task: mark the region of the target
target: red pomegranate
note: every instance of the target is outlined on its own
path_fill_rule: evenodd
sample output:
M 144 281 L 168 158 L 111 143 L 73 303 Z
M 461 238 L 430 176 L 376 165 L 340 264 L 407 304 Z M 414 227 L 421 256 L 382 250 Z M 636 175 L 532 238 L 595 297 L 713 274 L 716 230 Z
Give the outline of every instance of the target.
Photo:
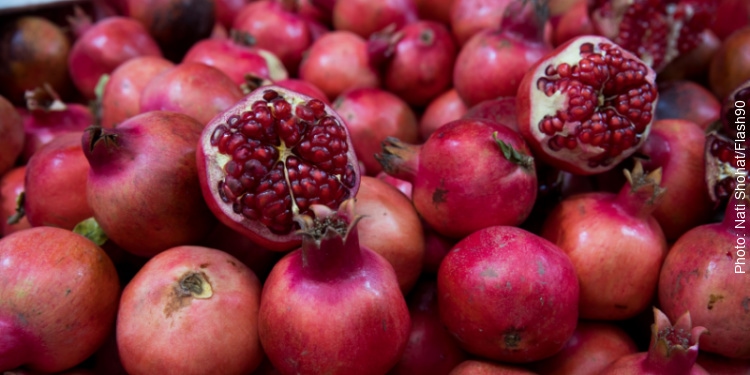
M 24 183 L 26 172 L 26 166 L 19 166 L 8 171 L 0 177 L 0 219 L 5 219 L 0 221 L 0 235 L 5 236 L 15 232 L 30 228 L 31 226 L 28 221 L 23 210 L 24 190 Z
M 717 36 L 723 40 L 730 36 L 734 32 L 745 27 L 750 26 L 750 4 L 742 0 L 724 0 L 720 2 L 716 11 L 716 15 L 711 26 L 711 30 L 715 32 Z
M 730 93 L 744 82 L 750 79 L 750 26 L 746 26 L 730 35 L 728 38 L 723 41 L 721 46 L 712 58 L 709 69 L 708 82 L 711 89 L 720 100 L 724 100 Z
M 0 95 L 0 175 L 4 174 L 14 166 L 16 161 L 21 154 L 24 146 L 25 136 L 22 118 L 18 112 L 8 100 Z
M 469 119 L 482 119 L 492 121 L 506 126 L 516 131 L 519 129 L 518 124 L 516 98 L 512 96 L 508 97 L 502 97 L 483 101 L 469 108 L 462 118 Z
M 434 99 L 431 102 L 425 109 L 420 118 L 419 127 L 420 138 L 424 141 L 439 127 L 452 121 L 459 119 L 469 110 L 454 88 L 445 92 Z
M 701 85 L 692 81 L 682 80 L 670 81 L 658 83 L 659 98 L 654 115 L 655 120 L 666 119 L 684 119 L 695 123 L 703 130 L 708 129 L 711 124 L 720 118 L 721 110 L 721 104 L 717 98 L 708 90 Z
M 275 264 L 281 257 L 283 253 L 266 249 L 257 245 L 245 236 L 221 223 L 218 223 L 214 229 L 201 241 L 199 245 L 223 251 L 236 258 L 252 270 L 262 283 L 266 278 Z
M 451 9 L 456 0 L 415 0 L 418 12 L 419 19 L 435 21 L 439 22 L 447 26 L 450 26 Z
M 448 375 L 536 375 L 535 373 L 521 367 L 498 363 L 484 360 L 473 359 L 471 360 L 466 360 L 454 368 Z
M 400 29 L 406 25 L 417 21 L 418 17 L 416 4 L 414 0 L 347 0 L 343 1 L 335 1 L 333 8 L 333 26 L 335 30 L 346 31 L 352 32 L 364 38 L 367 38 L 374 33 L 382 30 L 389 25 L 394 25 L 396 29 Z
M 659 80 L 665 81 L 689 79 L 699 82 L 705 82 L 708 75 L 710 63 L 714 56 L 721 47 L 722 42 L 711 30 L 704 30 L 699 36 L 700 40 L 698 45 L 693 49 L 677 57 L 659 73 Z
M 514 0 L 454 0 L 450 13 L 450 23 L 451 29 L 459 46 L 463 46 L 472 36 L 485 29 L 494 29 L 500 26 L 505 12 L 506 7 Z
M 556 17 L 550 19 L 553 26 L 552 42 L 554 46 L 559 46 L 576 37 L 595 34 L 594 29 L 588 14 L 587 0 L 575 0 L 575 4 L 568 10 Z

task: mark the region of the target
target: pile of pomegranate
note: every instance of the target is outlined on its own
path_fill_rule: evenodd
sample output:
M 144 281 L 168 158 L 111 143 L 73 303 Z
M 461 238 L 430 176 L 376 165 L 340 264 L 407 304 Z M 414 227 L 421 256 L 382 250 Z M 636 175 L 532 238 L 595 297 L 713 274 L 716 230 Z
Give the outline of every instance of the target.
M 90 0 L 0 14 L 0 373 L 6 375 L 79 374 L 365 375 L 636 374 L 750 374 L 750 254 L 748 250 L 747 126 L 750 96 L 750 1 L 740 0 Z

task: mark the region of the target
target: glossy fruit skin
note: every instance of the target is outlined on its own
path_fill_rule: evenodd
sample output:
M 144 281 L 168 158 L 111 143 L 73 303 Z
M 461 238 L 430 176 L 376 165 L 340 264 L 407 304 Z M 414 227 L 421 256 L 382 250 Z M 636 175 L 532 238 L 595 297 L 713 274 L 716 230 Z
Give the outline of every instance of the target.
M 686 80 L 676 80 L 659 83 L 659 100 L 656 107 L 655 120 L 666 119 L 682 119 L 691 121 L 697 124 L 702 130 L 706 130 L 713 122 L 719 119 L 721 111 L 721 102 L 710 91 L 699 84 Z
M 750 25 L 733 33 L 724 41 L 719 49 L 712 58 L 709 68 L 709 86 L 719 100 L 722 100 L 737 87 L 750 78 L 750 33 Z
M 501 362 L 523 363 L 535 361 L 551 356 L 561 350 L 573 333 L 577 324 L 579 288 L 573 265 L 564 253 L 552 243 L 531 233 L 515 227 L 495 226 L 476 231 L 457 243 L 443 261 L 438 271 L 438 303 L 441 319 L 463 348 L 470 353 Z
M 508 0 L 454 0 L 451 11 L 450 20 L 451 29 L 459 46 L 462 46 L 476 34 L 481 31 L 487 29 L 494 29 L 500 26 L 506 6 L 512 1 Z
M 129 375 L 158 373 L 181 374 L 204 374 L 217 371 L 223 374 L 247 374 L 257 368 L 263 357 L 258 334 L 257 322 L 261 288 L 259 280 L 251 270 L 234 257 L 219 250 L 196 246 L 180 246 L 164 251 L 147 262 L 124 289 L 118 314 L 117 331 L 117 344 L 122 362 Z M 181 281 L 196 275 L 201 278 L 201 293 L 196 293 L 193 285 L 183 290 Z M 202 295 L 208 285 L 209 291 L 207 298 Z
M 25 216 L 17 223 L 14 224 L 8 223 L 7 218 L 9 218 L 16 213 L 18 195 L 24 191 L 24 181 L 26 173 L 26 166 L 19 166 L 8 171 L 0 177 L 0 217 L 7 219 L 0 222 L 0 235 L 5 236 L 18 231 L 32 227 Z
M 77 234 L 63 229 L 50 227 L 40 227 L 20 231 L 0 239 L 0 281 L 4 287 L 0 291 L 0 370 L 7 371 L 22 365 L 30 369 L 48 373 L 54 373 L 68 369 L 82 362 L 97 350 L 107 337 L 115 321 L 120 288 L 117 273 L 113 264 L 104 251 L 89 240 Z
M 25 136 L 22 119 L 18 112 L 8 100 L 0 95 L 0 175 L 11 169 L 22 152 L 24 146 Z
M 471 359 L 463 362 L 454 368 L 448 375 L 534 375 L 536 374 L 522 367 L 515 366 L 477 359 Z
M 394 24 L 396 29 L 400 29 L 404 26 L 416 21 L 418 17 L 416 5 L 413 0 L 351 0 L 347 1 L 336 1 L 333 10 L 333 26 L 335 30 L 343 30 L 352 32 L 364 38 L 367 38 L 374 33 L 380 31 L 389 25 Z
M 420 118 L 419 126 L 420 140 L 426 140 L 438 128 L 443 125 L 452 121 L 460 119 L 468 110 L 467 106 L 459 96 L 455 89 L 450 89 L 432 100 L 425 109 Z

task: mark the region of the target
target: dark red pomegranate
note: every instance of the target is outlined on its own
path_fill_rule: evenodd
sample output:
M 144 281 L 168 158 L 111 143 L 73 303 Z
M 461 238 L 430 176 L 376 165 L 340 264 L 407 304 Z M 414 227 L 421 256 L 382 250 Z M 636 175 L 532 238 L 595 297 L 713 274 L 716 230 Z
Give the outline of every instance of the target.
M 495 225 L 517 225 L 523 222 L 529 214 L 536 196 L 537 181 L 533 159 L 520 135 L 503 125 L 483 120 L 458 120 L 442 126 L 422 145 L 411 145 L 390 137 L 383 142 L 383 151 L 376 156 L 386 173 L 413 183 L 413 203 L 424 220 L 439 233 L 454 238 L 461 238 L 480 229 Z
M 303 238 L 302 247 L 292 252 L 278 262 L 264 284 L 260 305 L 259 324 L 260 339 L 265 352 L 276 369 L 281 373 L 368 374 L 384 374 L 397 363 L 405 348 L 410 332 L 409 312 L 392 267 L 383 257 L 360 245 L 357 233 L 357 218 L 354 214 L 354 203 L 351 199 L 343 202 L 336 212 L 318 203 L 310 207 L 316 218 L 305 215 L 297 216 Z
M 723 41 L 721 46 L 712 59 L 709 69 L 709 85 L 712 90 L 720 100 L 724 100 L 729 94 L 747 80 L 750 80 L 750 25 L 742 29 L 738 30 Z
M 380 163 L 373 156 L 381 150 L 381 144 L 387 137 L 394 137 L 406 143 L 417 143 L 419 138 L 417 118 L 409 105 L 397 96 L 387 91 L 375 88 L 361 88 L 347 91 L 341 94 L 333 104 L 333 108 L 344 120 L 352 140 L 353 147 L 357 155 L 359 161 L 363 163 L 368 175 L 374 176 L 382 170 Z
M 682 80 L 670 81 L 658 83 L 659 98 L 654 115 L 655 120 L 666 119 L 682 119 L 690 121 L 698 125 L 702 130 L 706 130 L 711 124 L 720 118 L 721 104 L 712 93 L 701 85 L 692 81 Z
M 508 226 L 493 226 L 474 232 L 457 243 L 443 261 L 437 274 L 438 290 L 438 305 L 441 319 L 463 348 L 472 354 L 498 361 L 516 363 L 532 362 L 551 356 L 561 350 L 572 335 L 577 325 L 579 289 L 573 264 L 558 247 L 546 240 L 522 229 Z
M 83 135 L 81 140 L 84 152 L 90 165 L 87 183 L 87 199 L 97 221 L 110 240 L 129 252 L 144 257 L 152 256 L 171 247 L 194 243 L 202 239 L 215 225 L 215 220 L 202 198 L 199 184 L 195 155 L 203 125 L 187 115 L 171 112 L 153 111 L 134 116 L 111 130 L 92 126 Z
M 540 61 L 526 73 L 518 91 L 517 101 L 519 129 L 536 156 L 552 166 L 576 174 L 597 174 L 613 168 L 636 151 L 648 136 L 658 95 L 655 83 L 655 72 L 635 56 L 605 38 L 594 36 L 581 36 L 558 47 L 549 55 Z
M 8 100 L 0 95 L 0 175 L 4 174 L 14 166 L 16 161 L 21 154 L 24 146 L 25 138 L 23 123 L 22 119 L 18 112 Z
M 423 269 L 426 273 L 436 274 L 444 257 L 448 254 L 450 250 L 458 241 L 439 234 L 432 229 L 425 225 L 424 228 L 425 254 Z
M 26 170 L 26 166 L 19 166 L 8 171 L 0 177 L 0 235 L 5 236 L 15 232 L 30 228 L 31 226 L 23 212 L 24 184 Z
M 215 6 L 215 12 L 216 22 L 227 29 L 231 29 L 231 28 L 236 17 L 243 7 L 254 0 L 214 0 Z
M 67 72 L 68 68 L 68 56 L 71 48 L 69 40 L 61 28 L 45 18 L 34 16 L 23 16 L 5 22 L 0 31 L 0 82 L 0 94 L 19 106 L 24 102 L 24 92 L 46 84 L 50 85 L 53 89 L 67 96 L 72 86 Z
M 419 18 L 425 20 L 437 21 L 447 26 L 450 26 L 451 10 L 456 0 L 413 0 L 416 4 Z
M 400 29 L 406 25 L 417 21 L 418 17 L 416 4 L 414 0 L 346 0 L 342 1 L 336 1 L 333 10 L 333 26 L 335 30 L 348 31 L 352 32 L 364 38 L 368 38 L 372 34 L 381 30 L 390 25 L 394 25 L 396 29 Z
M 501 24 L 506 7 L 514 0 L 454 0 L 450 13 L 450 23 L 451 29 L 459 46 L 463 46 L 472 36 L 485 29 L 495 29 Z
M 346 199 L 355 196 L 359 187 L 360 173 L 357 160 L 344 122 L 335 111 L 319 100 L 275 86 L 264 86 L 253 92 L 212 120 L 204 129 L 197 152 L 198 169 L 204 198 L 215 215 L 227 226 L 247 236 L 262 246 L 274 250 L 289 250 L 300 244 L 301 238 L 295 231 L 294 214 L 310 214 L 310 204 L 320 204 L 335 208 Z
M 425 109 L 420 119 L 419 126 L 419 131 L 421 140 L 426 140 L 439 127 L 452 121 L 460 119 L 468 110 L 466 105 L 457 93 L 455 89 L 451 89 L 436 97 Z
M 722 0 L 719 4 L 716 10 L 716 15 L 711 26 L 711 30 L 716 33 L 717 36 L 723 40 L 730 36 L 734 32 L 745 27 L 750 26 L 750 4 L 743 0 Z
M 70 75 L 78 90 L 88 99 L 95 99 L 95 94 L 94 90 L 102 75 L 110 73 L 123 63 L 132 58 L 142 56 L 162 56 L 161 50 L 145 28 L 137 21 L 131 18 L 123 17 L 111 17 L 99 21 L 88 29 L 75 41 L 69 55 L 68 60 Z
M 699 82 L 705 82 L 708 74 L 711 61 L 720 48 L 722 43 L 720 39 L 710 30 L 704 30 L 699 36 L 700 40 L 698 45 L 693 49 L 677 57 L 659 73 L 659 80 L 664 81 L 687 79 L 693 80 Z
M 711 333 L 700 337 L 701 350 L 736 359 L 750 359 L 750 337 L 744 333 L 750 329 L 750 278 L 746 277 L 748 272 L 748 254 L 746 241 L 747 231 L 745 222 L 747 209 L 750 200 L 744 190 L 734 190 L 732 198 L 728 204 L 722 222 L 703 225 L 694 228 L 683 235 L 673 244 L 664 262 L 659 279 L 659 300 L 661 308 L 667 316 L 674 317 L 689 311 L 694 323 L 704 327 Z

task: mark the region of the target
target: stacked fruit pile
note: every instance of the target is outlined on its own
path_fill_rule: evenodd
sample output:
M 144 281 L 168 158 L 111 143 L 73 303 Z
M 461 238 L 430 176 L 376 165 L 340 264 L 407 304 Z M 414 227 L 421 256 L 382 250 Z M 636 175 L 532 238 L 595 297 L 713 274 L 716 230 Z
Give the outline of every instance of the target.
M 97 0 L 0 19 L 0 372 L 7 374 L 666 374 L 750 374 L 750 266 L 747 261 L 746 106 L 750 96 L 750 3 L 746 0 Z

